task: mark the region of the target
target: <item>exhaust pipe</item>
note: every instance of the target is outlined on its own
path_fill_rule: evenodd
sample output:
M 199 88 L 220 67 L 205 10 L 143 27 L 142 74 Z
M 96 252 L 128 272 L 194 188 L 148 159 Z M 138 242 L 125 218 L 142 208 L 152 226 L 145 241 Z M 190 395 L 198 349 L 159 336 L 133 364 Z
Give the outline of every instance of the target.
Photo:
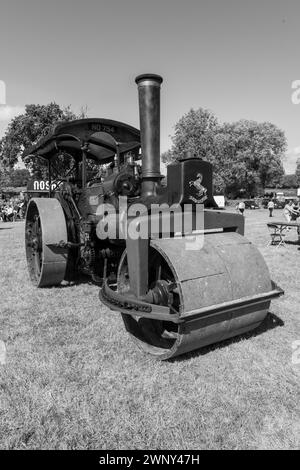
M 153 74 L 144 74 L 136 77 L 135 81 L 138 85 L 139 101 L 140 129 L 141 137 L 142 159 L 142 196 L 147 197 L 156 196 L 156 189 L 161 179 L 160 168 L 160 87 L 163 80 L 161 76 Z

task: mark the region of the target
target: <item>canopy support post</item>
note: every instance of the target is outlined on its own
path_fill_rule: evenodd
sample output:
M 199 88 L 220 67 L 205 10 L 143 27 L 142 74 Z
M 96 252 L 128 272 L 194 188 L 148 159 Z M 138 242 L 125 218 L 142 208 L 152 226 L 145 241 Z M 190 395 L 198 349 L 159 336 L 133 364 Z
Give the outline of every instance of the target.
M 48 162 L 48 174 L 49 190 L 49 198 L 51 198 L 51 189 L 52 185 L 51 172 L 51 160 L 49 157 Z
M 87 158 L 88 144 L 85 142 L 84 141 L 81 148 L 82 150 L 82 187 L 83 189 L 86 188 L 87 172 Z

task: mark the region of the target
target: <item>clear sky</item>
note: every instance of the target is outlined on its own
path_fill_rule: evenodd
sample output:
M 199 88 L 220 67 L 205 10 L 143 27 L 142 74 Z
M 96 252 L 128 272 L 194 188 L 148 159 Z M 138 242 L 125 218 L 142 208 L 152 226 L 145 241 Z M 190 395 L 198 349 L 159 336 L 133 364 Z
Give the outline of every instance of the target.
M 201 106 L 211 109 L 221 121 L 233 121 L 242 118 L 273 122 L 285 131 L 288 141 L 289 152 L 286 167 L 287 172 L 294 171 L 295 158 L 300 151 L 300 134 L 299 130 L 300 105 L 291 104 L 292 82 L 300 78 L 299 37 L 300 0 L 73 0 L 0 0 L 0 40 L 1 48 L 0 79 L 6 83 L 6 111 L 0 109 L 0 135 L 6 127 L 9 116 L 19 112 L 26 103 L 46 104 L 53 100 L 62 105 L 70 105 L 76 111 L 87 104 L 89 117 L 104 117 L 124 121 L 138 128 L 138 109 L 135 76 L 146 71 L 163 75 L 161 119 L 161 151 L 170 148 L 170 136 L 177 120 L 192 107 L 197 108 Z

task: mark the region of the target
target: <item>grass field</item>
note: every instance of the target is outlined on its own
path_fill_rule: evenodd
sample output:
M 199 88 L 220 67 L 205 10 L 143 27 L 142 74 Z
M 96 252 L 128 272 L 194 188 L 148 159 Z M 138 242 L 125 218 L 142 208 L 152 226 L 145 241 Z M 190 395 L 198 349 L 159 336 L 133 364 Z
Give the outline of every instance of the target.
M 29 283 L 24 256 L 23 222 L 0 223 L 0 339 L 5 342 L 7 352 L 6 363 L 0 366 L 0 449 L 262 449 L 299 449 L 300 433 L 299 392 L 300 364 L 292 364 L 292 343 L 300 339 L 299 314 L 300 292 L 300 253 L 298 244 L 290 243 L 284 248 L 266 247 L 269 237 L 266 225 L 268 219 L 266 210 L 246 211 L 246 236 L 258 246 L 265 258 L 273 278 L 285 291 L 285 295 L 271 303 L 271 311 L 265 323 L 254 333 L 218 344 L 168 362 L 157 362 L 137 349 L 126 333 L 120 316 L 107 310 L 99 301 L 97 286 L 87 283 L 65 288 L 36 289 Z M 292 229 L 287 238 L 296 241 L 296 234 Z

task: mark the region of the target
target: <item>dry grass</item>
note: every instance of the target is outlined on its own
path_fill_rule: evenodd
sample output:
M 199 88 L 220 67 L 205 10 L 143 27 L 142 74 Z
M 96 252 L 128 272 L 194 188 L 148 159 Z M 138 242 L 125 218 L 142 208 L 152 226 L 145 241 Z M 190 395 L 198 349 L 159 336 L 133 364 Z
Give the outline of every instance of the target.
M 246 449 L 275 448 L 284 449 L 299 448 L 299 387 L 300 365 L 292 365 L 292 342 L 300 339 L 299 318 L 299 293 L 300 253 L 297 245 L 290 244 L 285 248 L 266 247 L 269 235 L 266 228 L 267 210 L 246 211 L 247 235 L 260 249 L 265 257 L 273 278 L 286 292 L 285 296 L 272 302 L 271 315 L 259 331 L 185 356 L 171 362 L 157 362 L 137 349 L 124 330 L 120 316 L 107 310 L 98 300 L 98 287 L 86 284 L 65 288 L 37 289 L 31 286 L 27 276 L 23 245 L 23 223 L 0 223 L 0 314 L 1 324 L 0 339 L 5 342 L 7 350 L 7 365 L 0 365 L 0 449 L 137 449 Z M 291 233 L 288 238 L 295 238 L 295 233 Z

